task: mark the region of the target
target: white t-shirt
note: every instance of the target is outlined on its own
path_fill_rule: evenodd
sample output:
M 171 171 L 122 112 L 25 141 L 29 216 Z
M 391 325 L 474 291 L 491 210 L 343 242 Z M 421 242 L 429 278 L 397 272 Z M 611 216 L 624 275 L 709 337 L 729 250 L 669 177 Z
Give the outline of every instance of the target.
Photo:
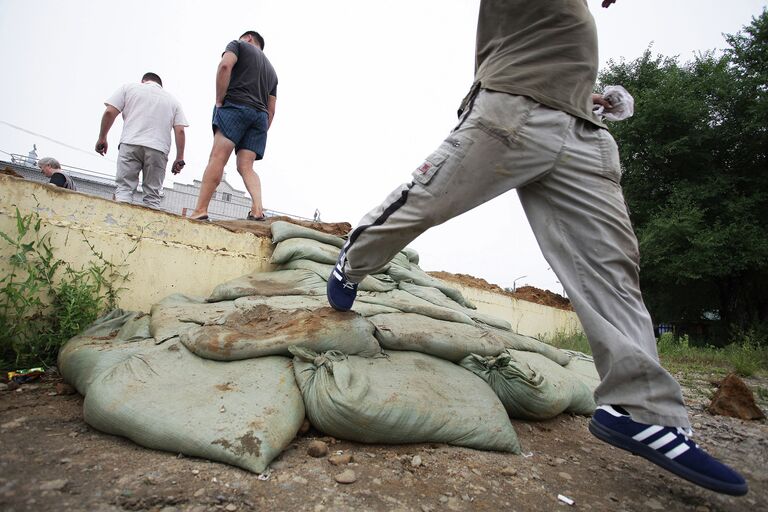
M 124 85 L 107 100 L 104 105 L 110 105 L 122 112 L 124 123 L 120 143 L 139 145 L 158 150 L 168 155 L 171 145 L 171 131 L 174 126 L 189 126 L 186 118 L 178 101 L 158 84 L 149 81 L 142 83 L 133 83 Z

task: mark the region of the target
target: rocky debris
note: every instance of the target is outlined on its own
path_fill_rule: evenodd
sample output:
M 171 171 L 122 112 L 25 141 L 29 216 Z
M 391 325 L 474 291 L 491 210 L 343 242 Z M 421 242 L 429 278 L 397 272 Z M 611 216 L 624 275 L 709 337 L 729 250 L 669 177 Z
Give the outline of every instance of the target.
M 335 466 L 340 466 L 350 464 L 353 460 L 353 455 L 350 453 L 338 453 L 331 455 L 328 459 L 329 463 Z
M 748 420 L 756 420 L 765 418 L 764 414 L 756 404 L 752 392 L 742 380 L 735 374 L 731 373 L 724 378 L 718 385 L 718 389 L 714 395 L 707 409 L 712 414 L 733 417 Z
M 307 449 L 307 453 L 312 457 L 318 458 L 323 457 L 327 455 L 329 451 L 328 444 L 323 441 L 315 440 L 310 443 Z
M 349 484 L 354 483 L 357 479 L 356 475 L 354 471 L 350 469 L 348 469 L 334 476 L 334 480 L 338 483 L 343 484 Z

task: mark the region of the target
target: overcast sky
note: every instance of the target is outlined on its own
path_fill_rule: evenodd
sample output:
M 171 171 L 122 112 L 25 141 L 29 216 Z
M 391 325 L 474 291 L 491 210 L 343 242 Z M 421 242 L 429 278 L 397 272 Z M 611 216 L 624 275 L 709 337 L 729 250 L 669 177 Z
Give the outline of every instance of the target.
M 380 203 L 393 188 L 410 179 L 410 174 L 455 125 L 457 106 L 471 85 L 474 60 L 474 36 L 479 0 L 371 0 L 162 1 L 0 0 L 0 152 L 25 154 L 37 143 L 39 156 L 54 156 L 64 164 L 114 175 L 114 163 L 122 122 L 118 119 L 109 134 L 110 152 L 105 159 L 93 152 L 105 100 L 123 83 L 138 81 L 146 70 L 160 74 L 166 89 L 180 100 L 189 121 L 185 170 L 174 180 L 187 183 L 201 178 L 212 143 L 211 121 L 215 70 L 225 45 L 246 30 L 256 30 L 265 37 L 265 52 L 279 76 L 277 111 L 269 136 L 265 159 L 257 163 L 266 208 L 310 218 L 317 207 L 324 221 L 356 222 L 369 210 Z M 539 251 L 514 191 L 426 233 L 411 245 L 420 253 L 422 268 L 471 274 L 504 286 L 529 284 L 562 293 L 562 288 Z M 601 9 L 599 0 L 588 0 L 598 25 L 601 61 L 638 58 L 651 43 L 654 52 L 690 60 L 699 52 L 726 47 L 722 33 L 736 33 L 766 6 L 767 0 L 620 0 L 609 9 Z M 226 179 L 236 188 L 245 190 L 231 158 Z

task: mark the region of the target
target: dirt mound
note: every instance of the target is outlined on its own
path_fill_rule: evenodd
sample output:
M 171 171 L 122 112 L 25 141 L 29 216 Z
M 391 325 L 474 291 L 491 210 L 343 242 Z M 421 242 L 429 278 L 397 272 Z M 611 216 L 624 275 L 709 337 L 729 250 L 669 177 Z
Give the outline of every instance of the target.
M 441 271 L 427 272 L 434 277 L 447 281 L 457 283 L 464 286 L 476 288 L 509 296 L 517 299 L 570 311 L 574 310 L 573 309 L 569 299 L 553 292 L 530 286 L 519 287 L 515 292 L 510 292 L 495 284 L 490 283 L 483 279 L 465 274 L 457 274 Z

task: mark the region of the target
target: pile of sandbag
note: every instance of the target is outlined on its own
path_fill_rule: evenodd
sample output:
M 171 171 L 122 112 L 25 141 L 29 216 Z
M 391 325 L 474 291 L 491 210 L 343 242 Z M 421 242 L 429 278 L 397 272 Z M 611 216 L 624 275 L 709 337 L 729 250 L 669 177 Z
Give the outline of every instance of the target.
M 220 461 L 260 473 L 292 441 L 306 416 L 317 430 L 335 437 L 367 443 L 439 442 L 479 449 L 520 453 L 520 448 L 510 417 L 540 421 L 564 412 L 589 415 L 595 408 L 592 392 L 599 382 L 593 363 L 581 354 L 561 351 L 533 338 L 515 333 L 507 321 L 480 313 L 458 290 L 422 271 L 418 265 L 418 253 L 408 248 L 398 254 L 389 264 L 361 282 L 353 312 L 331 310 L 325 298 L 326 282 L 344 239 L 279 220 L 271 225 L 274 247 L 272 262 L 277 270 L 250 274 L 218 285 L 207 298 L 172 295 L 152 306 L 149 314 L 115 311 L 64 345 L 58 357 L 61 374 L 85 396 L 85 421 L 100 430 L 130 438 L 140 445 Z

